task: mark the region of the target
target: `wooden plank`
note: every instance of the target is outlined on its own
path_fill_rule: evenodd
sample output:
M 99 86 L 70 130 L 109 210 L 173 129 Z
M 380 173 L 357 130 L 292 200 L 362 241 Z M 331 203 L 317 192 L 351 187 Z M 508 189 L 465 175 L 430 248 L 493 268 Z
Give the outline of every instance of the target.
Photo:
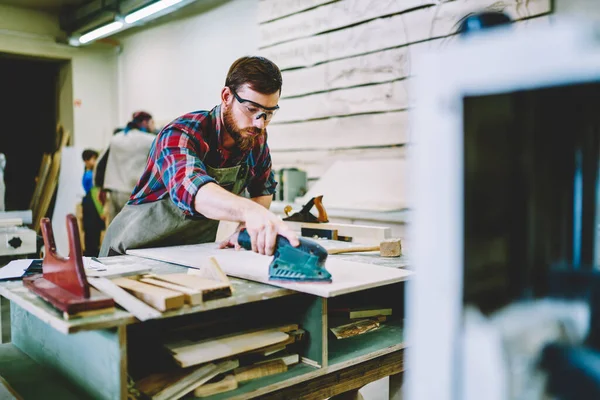
M 458 0 L 433 7 L 420 9 L 391 17 L 378 19 L 345 29 L 277 45 L 262 50 L 261 54 L 275 62 L 282 69 L 312 66 L 319 63 L 400 46 L 421 41 L 450 35 L 455 33 L 462 18 L 473 12 L 487 9 L 502 10 L 515 20 L 523 19 L 545 14 L 551 11 L 551 0 L 532 0 L 525 2 L 518 0 Z
M 258 15 L 258 21 L 261 23 L 294 14 L 320 5 L 334 2 L 339 0 L 265 0 L 259 2 Z
M 183 293 L 185 304 L 195 305 L 203 303 L 203 296 L 202 292 L 184 287 L 182 286 L 158 279 L 155 279 L 151 277 L 143 277 L 138 281 L 145 283 L 155 286 Z
M 413 272 L 369 264 L 345 261 L 338 258 L 327 258 L 326 267 L 331 273 L 333 277 L 333 282 L 327 284 L 319 283 L 270 281 L 268 267 L 272 260 L 271 256 L 262 255 L 248 251 L 237 251 L 233 249 L 218 249 L 214 243 L 173 247 L 130 250 L 129 254 L 155 259 L 182 265 L 193 263 L 199 254 L 209 253 L 217 259 L 222 268 L 228 275 L 285 288 L 322 297 L 332 297 L 407 280 Z
M 136 387 L 153 400 L 164 400 L 171 399 L 176 400 L 186 395 L 218 375 L 230 371 L 239 366 L 238 360 L 229 360 L 217 364 L 211 363 L 197 367 L 163 373 L 159 373 L 151 375 L 137 382 Z
M 378 245 L 383 241 L 391 237 L 391 228 L 383 226 L 376 226 L 352 224 L 322 223 L 309 223 L 286 221 L 289 227 L 295 231 L 299 231 L 303 227 L 318 229 L 334 229 L 338 231 L 338 235 L 353 238 L 351 243 L 332 240 L 318 240 L 317 242 L 328 251 L 338 249 L 349 249 L 358 247 L 362 247 L 366 244 L 374 245 Z
M 255 364 L 259 364 L 264 363 L 275 360 L 282 360 L 286 365 L 290 366 L 299 363 L 300 359 L 298 354 L 285 354 L 287 355 L 283 355 L 279 356 L 279 355 L 268 358 L 268 359 L 256 362 Z
M 276 169 L 295 167 L 306 171 L 309 179 L 313 179 L 321 177 L 332 165 L 339 161 L 356 160 L 400 159 L 405 157 L 406 151 L 406 146 L 397 147 L 356 149 L 291 151 L 273 151 L 271 154 L 273 167 Z
M 105 278 L 96 278 L 88 277 L 88 282 L 97 289 L 101 291 L 114 299 L 115 302 L 139 319 L 139 320 L 144 321 L 160 317 L 162 314 L 160 311 L 156 310 L 134 296 L 111 281 Z
M 282 72 L 283 84 L 282 98 L 318 92 L 367 84 L 387 82 L 404 78 L 410 75 L 409 45 L 398 48 L 390 49 L 364 55 L 355 56 L 341 60 L 332 61 L 312 67 L 290 70 Z
M 228 375 L 224 377 L 224 378 L 217 382 L 205 384 L 195 389 L 194 394 L 195 397 L 199 397 L 201 398 L 210 396 L 215 394 L 227 392 L 234 390 L 238 388 L 238 383 L 236 379 L 233 375 Z
M 340 148 L 352 148 L 357 147 L 399 145 L 407 143 L 409 139 L 409 111 L 361 115 L 295 123 L 269 125 L 268 130 L 269 134 L 268 139 L 269 147 L 272 152 L 280 151 L 301 150 L 328 150 Z M 368 135 L 364 132 L 368 130 Z
M 233 356 L 263 347 L 265 347 L 288 340 L 289 334 L 275 330 L 265 330 L 250 333 L 233 335 L 200 341 L 195 343 L 182 345 L 178 342 L 174 344 L 166 343 L 165 347 L 173 353 L 174 360 L 183 368 Z
M 330 4 L 268 23 L 260 25 L 260 47 L 266 47 L 278 43 L 309 36 L 333 30 L 342 28 L 379 17 L 396 14 L 419 7 L 437 4 L 434 0 L 378 0 L 374 1 L 356 0 L 345 0 Z
M 393 111 L 403 110 L 410 106 L 407 79 L 393 82 L 339 90 L 295 98 L 284 99 L 279 102 L 281 109 L 276 117 L 277 123 L 323 118 L 335 116 L 341 116 L 372 112 Z
M 234 370 L 235 379 L 239 382 L 243 382 L 255 379 L 280 373 L 287 371 L 287 366 L 283 360 L 273 360 L 268 362 L 259 364 L 242 367 L 238 368 Z
M 184 297 L 182 293 L 177 292 L 167 289 L 161 288 L 143 283 L 127 278 L 119 278 L 113 280 L 113 283 L 128 291 L 136 297 L 148 304 L 159 311 L 164 311 L 172 309 L 176 309 L 182 307 L 184 303 Z

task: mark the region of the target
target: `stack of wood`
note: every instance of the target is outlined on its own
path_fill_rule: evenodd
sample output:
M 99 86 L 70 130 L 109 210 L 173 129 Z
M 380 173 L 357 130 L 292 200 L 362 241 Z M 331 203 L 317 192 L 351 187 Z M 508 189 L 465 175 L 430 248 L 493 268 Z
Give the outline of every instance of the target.
M 188 340 L 176 340 L 165 343 L 165 347 L 177 365 L 182 368 L 166 373 L 159 373 L 148 376 L 136 383 L 137 389 L 153 400 L 170 399 L 177 399 L 193 392 L 195 397 L 205 397 L 237 389 L 240 383 L 263 377 L 286 372 L 289 366 L 299 362 L 299 355 L 286 353 L 286 347 L 304 338 L 304 331 L 295 323 L 272 328 L 231 334 L 214 338 L 196 341 Z
M 351 308 L 330 310 L 338 325 L 330 328 L 331 331 L 337 339 L 343 339 L 359 335 L 379 329 L 382 323 L 386 321 L 387 317 L 392 315 L 392 308 L 371 307 L 369 308 Z
M 163 312 L 180 308 L 186 304 L 192 306 L 201 304 L 206 301 L 218 298 L 232 296 L 232 286 L 227 276 L 223 273 L 215 259 L 210 257 L 210 268 L 200 269 L 190 269 L 185 273 L 163 274 L 159 275 L 153 274 L 132 275 L 124 277 L 120 276 L 136 269 L 136 266 L 112 267 L 107 271 L 105 277 L 116 273 L 117 278 L 110 280 L 104 278 L 96 271 L 89 268 L 86 272 L 90 284 L 111 297 L 122 307 L 133 314 L 137 319 L 144 320 L 160 317 Z

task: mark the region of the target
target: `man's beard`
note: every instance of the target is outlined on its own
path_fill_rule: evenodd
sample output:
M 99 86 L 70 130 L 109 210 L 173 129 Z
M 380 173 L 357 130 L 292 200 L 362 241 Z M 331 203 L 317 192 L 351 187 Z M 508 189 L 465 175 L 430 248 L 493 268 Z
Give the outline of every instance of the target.
M 247 151 L 253 148 L 258 140 L 265 135 L 265 130 L 263 129 L 253 127 L 242 129 L 241 130 L 234 120 L 231 110 L 224 110 L 224 126 L 234 141 L 237 147 L 243 152 Z

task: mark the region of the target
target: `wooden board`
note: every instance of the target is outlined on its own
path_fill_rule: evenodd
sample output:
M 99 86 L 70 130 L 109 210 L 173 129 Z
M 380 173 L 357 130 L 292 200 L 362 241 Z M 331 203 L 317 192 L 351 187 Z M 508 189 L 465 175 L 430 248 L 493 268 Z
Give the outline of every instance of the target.
M 406 181 L 406 161 L 402 159 L 382 159 L 378 160 L 339 161 L 334 164 L 308 192 L 305 196 L 296 201 L 304 203 L 314 196 L 323 195 L 326 208 L 373 211 L 392 211 L 408 208 Z M 360 185 L 348 185 L 347 177 L 352 177 L 352 180 L 360 183 Z M 338 231 L 338 235 L 345 235 Z
M 434 7 L 420 9 L 388 18 L 377 19 L 345 29 L 293 41 L 270 47 L 261 51 L 261 54 L 277 63 L 281 69 L 312 66 L 324 62 L 400 46 L 421 41 L 455 34 L 461 19 L 470 13 L 487 9 L 502 10 L 516 20 L 532 17 L 550 12 L 551 8 L 551 0 L 532 0 L 525 2 L 518 0 L 457 0 Z
M 387 227 L 347 224 L 323 223 L 318 224 L 314 223 L 289 222 L 285 222 L 295 231 L 300 231 L 301 227 L 305 227 L 313 229 L 333 229 L 338 231 L 338 235 L 352 238 L 352 242 L 346 242 L 337 240 L 317 239 L 316 241 L 327 250 L 346 249 L 351 249 L 368 245 L 379 245 L 382 241 L 391 237 L 391 229 Z
M 140 282 L 167 289 L 182 293 L 186 304 L 194 305 L 201 304 L 203 300 L 202 292 L 184 287 L 179 285 L 158 279 L 156 279 L 151 276 L 147 277 L 144 277 L 139 280 Z
M 306 94 L 367 84 L 388 82 L 405 78 L 410 75 L 411 62 L 409 45 L 403 47 L 390 49 L 329 62 L 312 67 L 289 70 L 282 73 L 283 83 L 282 99 Z
M 194 394 L 195 397 L 199 397 L 201 398 L 210 396 L 215 394 L 222 393 L 237 389 L 238 385 L 237 381 L 233 375 L 228 375 L 219 381 L 212 383 L 208 383 L 201 386 L 195 389 Z
M 164 345 L 173 353 L 174 360 L 183 368 L 213 361 L 233 356 L 259 348 L 269 346 L 289 339 L 289 334 L 275 330 L 266 330 L 243 334 L 238 334 L 214 339 L 210 339 L 186 345 L 181 345 L 180 343 Z
M 315 295 L 323 297 L 332 297 L 398 282 L 408 279 L 412 272 L 404 270 L 354 262 L 345 261 L 331 257 L 326 261 L 326 267 L 333 276 L 333 283 L 286 283 L 269 280 L 268 269 L 272 257 L 261 255 L 247 251 L 236 251 L 232 249 L 218 249 L 216 244 L 207 244 L 148 249 L 129 250 L 127 254 L 184 265 L 192 264 L 199 256 L 208 254 L 216 258 L 224 271 L 229 275 Z
M 212 363 L 196 367 L 164 373 L 159 373 L 151 375 L 142 379 L 136 383 L 136 388 L 149 397 L 154 400 L 172 400 L 180 398 L 191 392 L 218 375 L 233 370 L 239 366 L 238 360 L 228 360 L 215 364 Z
M 339 0 L 265 0 L 259 2 L 258 15 L 258 20 L 260 23 L 280 18 L 319 6 L 320 5 L 337 1 Z
M 235 378 L 238 382 L 242 382 L 280 373 L 287 371 L 287 366 L 283 360 L 279 359 L 259 364 L 253 365 L 237 368 L 234 371 Z
M 385 83 L 339 90 L 303 97 L 284 99 L 279 102 L 281 108 L 276 117 L 277 123 L 308 120 L 336 116 L 341 116 L 372 112 L 393 111 L 403 110 L 409 107 L 408 80 L 401 80 L 389 83 Z
M 323 6 L 271 22 L 259 26 L 261 47 L 266 47 L 270 45 L 338 29 L 380 17 L 396 14 L 419 7 L 437 4 L 431 0 L 379 0 L 375 1 L 355 0 L 345 0 Z
M 286 167 L 294 167 L 302 169 L 307 172 L 308 178 L 313 179 L 319 178 L 334 164 L 339 161 L 358 160 L 402 159 L 406 156 L 406 146 L 400 146 L 398 147 L 388 147 L 357 149 L 327 150 L 287 151 L 272 151 L 271 155 L 274 168 L 278 169 Z
M 367 147 L 397 145 L 405 144 L 409 141 L 408 129 L 409 111 L 401 111 L 333 118 L 321 120 L 293 123 L 275 124 L 269 125 L 269 136 L 268 141 L 271 152 L 286 151 L 306 151 L 340 149 L 350 149 L 358 147 Z M 367 128 L 370 134 L 364 134 Z
M 119 278 L 113 280 L 113 283 L 128 291 L 138 298 L 159 311 L 164 311 L 172 309 L 176 309 L 182 307 L 184 303 L 184 297 L 182 293 L 173 291 L 168 289 L 161 288 L 143 283 L 127 278 Z
M 97 289 L 101 291 L 115 300 L 115 302 L 128 311 L 141 321 L 161 317 L 161 312 L 156 310 L 134 296 L 111 281 L 105 278 L 98 278 L 88 277 L 88 282 Z

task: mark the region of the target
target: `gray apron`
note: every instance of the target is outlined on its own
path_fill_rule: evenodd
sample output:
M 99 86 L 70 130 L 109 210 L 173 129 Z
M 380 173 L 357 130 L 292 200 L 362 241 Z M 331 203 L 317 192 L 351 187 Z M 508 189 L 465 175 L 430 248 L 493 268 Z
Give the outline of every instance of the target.
M 108 228 L 103 241 L 99 256 L 102 257 L 123 254 L 129 249 L 171 246 L 215 242 L 219 221 L 200 216 L 187 216 L 168 196 L 160 200 L 154 202 L 135 205 L 126 205 L 114 219 Z M 220 186 L 236 195 L 240 195 L 245 187 L 248 171 L 248 167 L 245 162 L 237 166 L 225 168 L 213 168 L 207 165 L 207 174 L 215 179 Z

